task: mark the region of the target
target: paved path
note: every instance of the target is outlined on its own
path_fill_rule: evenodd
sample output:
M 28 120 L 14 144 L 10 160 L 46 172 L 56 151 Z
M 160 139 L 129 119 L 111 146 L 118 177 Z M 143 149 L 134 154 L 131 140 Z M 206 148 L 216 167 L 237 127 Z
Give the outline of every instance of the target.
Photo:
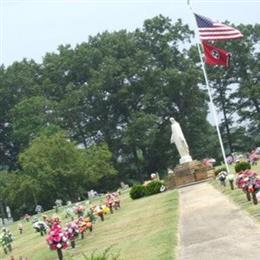
M 180 227 L 179 225 L 180 235 L 179 260 L 255 260 L 260 259 L 260 226 L 255 223 L 247 214 L 243 212 L 235 205 L 231 202 L 222 194 L 207 183 L 202 183 L 193 186 L 185 187 L 180 189 Z

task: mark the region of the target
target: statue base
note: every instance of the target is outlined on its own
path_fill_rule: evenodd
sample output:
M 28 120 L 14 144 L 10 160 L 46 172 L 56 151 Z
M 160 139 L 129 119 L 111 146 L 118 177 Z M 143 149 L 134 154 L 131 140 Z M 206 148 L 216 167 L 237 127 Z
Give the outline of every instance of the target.
M 182 164 L 190 162 L 192 162 L 192 159 L 190 155 L 186 155 L 188 156 L 184 156 L 180 158 L 179 163 Z
M 194 160 L 193 161 L 180 164 L 175 167 L 172 173 L 169 174 L 166 183 L 167 188 L 169 189 L 180 186 L 192 183 L 195 183 L 199 181 L 206 180 L 211 177 L 210 174 L 211 176 L 209 169 L 203 164 L 200 161 Z

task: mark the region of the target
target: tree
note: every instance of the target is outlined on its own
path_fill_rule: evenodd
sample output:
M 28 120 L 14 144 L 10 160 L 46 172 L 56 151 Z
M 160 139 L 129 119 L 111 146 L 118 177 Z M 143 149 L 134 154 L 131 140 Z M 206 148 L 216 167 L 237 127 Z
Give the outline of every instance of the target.
M 240 116 L 240 122 L 247 120 L 249 121 L 249 130 L 253 135 L 257 135 L 259 131 L 260 127 L 260 94 L 259 81 L 260 77 L 259 72 L 260 61 L 259 60 L 260 56 L 260 52 L 258 47 L 260 42 L 260 24 L 253 25 L 240 25 L 240 28 L 244 35 L 245 39 L 243 45 L 243 51 L 239 54 L 240 58 L 239 62 L 241 62 L 238 71 L 239 75 L 239 87 L 233 97 L 238 99 L 238 113 Z
M 35 96 L 30 98 L 26 98 L 14 106 L 11 110 L 11 122 L 13 134 L 13 137 L 19 142 L 21 149 L 26 148 L 31 141 L 41 132 L 41 130 L 47 127 L 55 121 L 55 107 L 54 102 L 52 102 L 43 97 L 39 96 Z
M 59 46 L 57 52 L 46 54 L 41 65 L 25 60 L 0 70 L 1 83 L 0 87 L 1 121 L 0 154 L 3 164 L 17 169 L 17 154 L 25 149 L 43 132 L 49 136 L 61 129 L 67 132 L 69 140 L 88 148 L 103 142 L 107 144 L 107 148 L 112 154 L 112 163 L 119 173 L 118 180 L 144 180 L 151 172 L 158 171 L 165 174 L 168 167 L 174 167 L 178 162 L 179 157 L 175 146 L 170 144 L 170 124 L 169 119 L 172 115 L 181 125 L 193 158 L 200 159 L 221 153 L 216 141 L 216 134 L 213 128 L 206 120 L 208 111 L 207 95 L 203 86 L 204 82 L 198 62 L 198 54 L 190 43 L 194 33 L 180 19 L 174 23 L 168 18 L 161 15 L 145 21 L 143 27 L 130 32 L 124 30 L 99 33 L 73 48 L 71 45 Z M 234 41 L 226 43 L 228 49 L 237 49 L 234 58 L 235 65 L 229 70 L 210 70 L 210 79 L 215 91 L 215 100 L 219 108 L 224 112 L 225 144 L 229 144 L 231 152 L 237 142 L 234 140 L 235 114 L 250 121 L 250 132 L 258 124 L 257 101 L 257 84 L 252 83 L 257 79 L 257 50 L 253 46 L 257 43 L 258 27 L 241 26 L 243 33 L 249 36 L 251 31 L 256 31 L 246 42 Z M 248 61 L 251 65 L 247 73 L 243 69 Z M 237 100 L 241 101 L 237 108 Z M 234 83 L 237 87 L 231 88 Z M 251 78 L 252 72 L 255 76 Z
M 85 150 L 77 148 L 74 143 L 67 138 L 63 132 L 59 132 L 49 136 L 42 135 L 33 140 L 31 146 L 19 155 L 19 160 L 22 170 L 20 173 L 23 177 L 20 181 L 20 186 L 18 190 L 25 194 L 32 194 L 33 203 L 39 202 L 46 208 L 51 207 L 57 198 L 63 198 L 63 200 L 77 200 L 78 196 L 83 197 L 85 192 L 99 181 L 104 176 L 116 175 L 116 172 L 110 162 L 111 155 L 105 144 L 95 145 Z M 24 198 L 25 202 L 28 199 Z
M 10 110 L 25 97 L 28 98 L 38 94 L 40 90 L 40 83 L 41 79 L 40 74 L 40 66 L 32 60 L 28 61 L 24 60 L 20 62 L 15 62 L 7 68 L 1 67 L 0 70 L 0 77 L 1 81 L 0 86 L 0 130 L 1 134 L 0 137 L 0 156 L 1 164 L 6 167 L 12 169 L 17 168 L 17 156 L 19 152 L 19 142 L 13 138 L 12 132 L 11 115 Z
M 259 25 L 257 23 L 255 26 L 249 25 L 239 25 L 238 27 L 244 36 L 241 40 L 235 41 L 228 41 L 220 45 L 224 48 L 232 52 L 231 65 L 229 69 L 214 68 L 209 68 L 210 82 L 215 91 L 214 99 L 219 109 L 223 115 L 223 119 L 224 141 L 229 148 L 229 152 L 233 152 L 235 148 L 243 150 L 243 146 L 239 147 L 237 145 L 238 143 L 237 136 L 234 131 L 237 126 L 237 122 L 240 123 L 247 121 L 247 124 L 244 124 L 244 128 L 249 127 L 247 134 L 254 136 L 259 130 L 259 99 L 260 95 L 258 82 L 259 80 L 258 70 L 259 64 L 259 49 L 256 47 L 259 45 L 260 33 Z
M 207 112 L 206 93 L 200 88 L 201 76 L 201 70 L 196 66 L 197 57 L 189 56 L 189 50 L 184 49 L 179 46 L 188 43 L 193 35 L 187 25 L 183 25 L 180 19 L 174 25 L 169 18 L 160 16 L 146 20 L 142 29 L 138 29 L 133 32 L 120 31 L 111 33 L 105 32 L 89 38 L 88 42 L 77 45 L 75 49 L 70 46 L 60 46 L 56 54 L 47 54 L 43 62 L 43 70 L 45 86 L 52 86 L 53 92 L 48 90 L 48 99 L 54 98 L 58 103 L 57 109 L 61 127 L 68 130 L 69 136 L 86 147 L 92 144 L 105 141 L 113 155 L 114 166 L 119 170 L 122 179 L 144 179 L 152 171 L 161 171 L 166 172 L 167 168 L 178 162 L 178 155 L 174 146 L 169 144 L 170 128 L 169 117 L 173 115 L 176 119 L 180 121 L 194 157 L 202 158 L 209 153 L 206 148 L 208 137 L 212 132 L 206 120 Z M 135 130 L 139 133 L 140 137 L 136 139 Z

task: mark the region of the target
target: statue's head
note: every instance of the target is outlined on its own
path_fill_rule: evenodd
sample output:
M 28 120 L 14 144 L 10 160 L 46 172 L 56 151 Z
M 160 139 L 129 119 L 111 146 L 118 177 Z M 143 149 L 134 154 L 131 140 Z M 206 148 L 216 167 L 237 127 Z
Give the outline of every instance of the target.
M 172 116 L 170 119 L 171 123 L 175 123 L 176 122 L 174 118 Z

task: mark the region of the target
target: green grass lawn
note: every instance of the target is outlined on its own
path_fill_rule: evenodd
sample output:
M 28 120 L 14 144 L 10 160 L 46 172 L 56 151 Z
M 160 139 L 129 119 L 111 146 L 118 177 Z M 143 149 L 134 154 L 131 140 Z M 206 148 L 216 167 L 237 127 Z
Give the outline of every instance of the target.
M 252 216 L 259 222 L 260 222 L 260 201 L 256 206 L 255 204 L 254 206 L 252 202 L 247 201 L 246 196 L 246 195 L 242 190 L 235 187 L 235 189 L 231 190 L 228 181 L 226 187 L 224 187 L 217 181 L 215 180 L 210 183 L 214 186 L 214 187 L 226 195 L 233 201 L 237 204 L 244 210 L 250 214 Z M 255 170 L 260 176 L 260 163 L 259 161 L 257 166 L 253 166 L 252 169 Z M 234 173 L 234 167 L 230 168 L 233 173 Z
M 121 196 L 122 208 L 115 212 L 115 214 L 106 216 L 105 221 L 96 223 L 94 227 L 93 233 L 87 233 L 84 240 L 77 240 L 76 249 L 68 249 L 64 251 L 64 259 L 84 259 L 82 253 L 89 255 L 95 250 L 102 251 L 111 246 L 111 253 L 120 253 L 120 259 L 143 259 L 156 260 L 160 259 L 165 260 L 175 259 L 175 248 L 177 244 L 178 203 L 178 192 L 175 190 L 133 201 L 129 198 L 128 193 Z M 24 234 L 18 234 L 18 221 L 9 227 L 16 238 L 13 244 L 13 250 L 12 254 L 17 260 L 19 256 L 25 256 L 30 260 L 42 260 L 57 259 L 56 252 L 50 251 L 45 240 L 45 237 L 41 237 L 40 234 L 33 231 L 31 223 L 24 223 Z M 6 257 L 1 250 L 0 259 L 10 259 L 10 256 Z

